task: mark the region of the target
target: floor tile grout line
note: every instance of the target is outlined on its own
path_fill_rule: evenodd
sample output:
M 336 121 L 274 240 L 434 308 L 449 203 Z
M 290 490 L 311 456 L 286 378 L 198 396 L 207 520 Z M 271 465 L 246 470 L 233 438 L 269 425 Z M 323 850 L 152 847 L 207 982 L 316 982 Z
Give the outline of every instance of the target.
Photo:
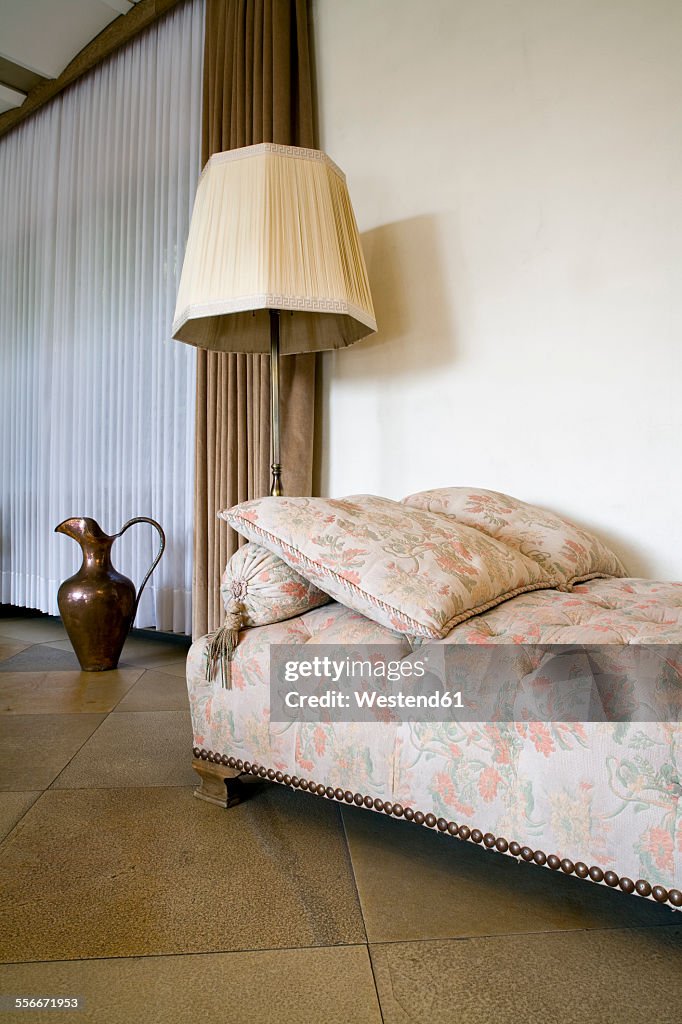
M 53 715 L 80 714 L 85 715 L 90 714 L 97 715 L 102 714 L 107 716 L 117 709 L 122 700 L 124 700 L 145 674 L 149 670 L 141 668 L 140 674 L 121 695 L 115 705 L 107 710 L 98 711 L 86 710 L 81 711 L 73 710 L 55 710 L 21 711 L 17 712 L 0 710 L 0 717 L 20 715 Z M 71 674 L 80 671 L 71 669 L 66 670 L 62 669 L 30 670 L 15 671 L 11 674 L 19 674 L 33 677 L 60 674 Z M 0 683 L 2 683 L 2 675 L 5 670 L 0 662 Z M 123 671 L 137 670 L 140 666 L 130 666 Z M 166 710 L 164 709 L 152 709 L 156 710 Z
M 119 710 L 118 704 L 109 714 L 119 714 L 128 713 L 132 714 L 147 713 L 172 712 L 177 713 L 184 713 L 190 711 L 189 705 L 185 708 L 166 708 L 168 707 L 147 709 L 145 708 L 123 708 Z
M 236 955 L 244 953 L 264 953 L 313 952 L 317 950 L 333 949 L 368 949 L 368 942 L 340 942 L 342 943 L 298 946 L 251 947 L 238 949 L 186 950 L 177 952 L 155 953 L 133 953 L 120 955 L 85 957 L 77 957 L 42 960 L 0 961 L 0 966 L 16 966 L 97 962 L 115 960 L 171 958 L 189 956 Z
M 140 682 L 144 677 L 148 669 L 143 669 L 139 676 L 128 690 L 122 695 L 118 701 L 114 706 L 108 713 L 108 715 L 113 713 L 116 711 L 120 704 L 128 695 Z
M 608 934 L 616 932 L 629 933 L 635 931 L 644 931 L 656 934 L 660 932 L 664 933 L 669 929 L 682 927 L 682 919 L 679 923 L 672 922 L 660 925 L 638 924 L 627 925 L 623 924 L 612 927 L 595 927 L 559 928 L 546 930 L 498 932 L 445 937 L 428 937 L 397 939 L 386 939 L 368 940 L 368 946 L 411 945 L 428 943 L 468 942 L 478 940 L 516 939 L 541 936 L 548 937 L 559 936 L 563 937 L 567 936 Z
M 0 641 L 23 643 L 28 646 L 37 645 L 41 645 L 50 642 L 55 642 L 54 638 L 48 641 L 46 640 L 39 641 L 25 637 L 16 637 L 10 636 L 6 633 L 2 632 L 3 624 L 8 622 L 11 620 L 4 620 L 0 619 Z M 66 636 L 59 639 L 67 639 Z
M 169 649 L 176 649 L 178 653 L 178 660 L 187 655 L 192 642 L 187 643 L 173 638 L 180 634 L 160 634 L 156 637 L 142 636 L 126 636 L 126 641 L 131 640 Z M 70 641 L 68 635 L 64 629 L 64 636 L 57 638 L 53 637 L 46 640 L 37 640 L 26 637 L 12 637 L 2 633 L 2 623 L 13 621 L 10 619 L 0 619 L 0 641 L 23 644 L 27 647 L 36 646 L 51 646 L 58 650 L 65 650 L 61 645 Z M 62 621 L 58 619 L 48 621 L 58 623 Z M 74 650 L 71 644 L 70 649 Z
M 178 662 L 186 663 L 186 658 L 180 656 L 166 659 L 159 664 L 152 665 L 146 664 L 145 665 L 122 659 L 118 663 L 115 670 L 104 670 L 107 671 L 115 671 L 135 669 L 140 669 L 143 671 L 156 671 L 163 672 L 166 665 L 180 663 Z M 38 643 L 28 645 L 24 650 L 0 662 L 0 667 L 8 661 L 26 654 L 33 647 L 49 647 L 54 651 L 61 653 L 73 653 L 75 658 L 75 652 L 67 652 L 60 648 L 55 647 L 49 643 Z M 77 668 L 64 669 L 57 668 L 52 671 L 85 671 L 78 666 Z M 51 671 L 50 669 L 39 669 L 38 672 Z M 99 675 L 105 673 L 94 672 L 88 674 Z M 33 671 L 28 668 L 28 672 Z
M 150 628 L 140 627 L 133 627 L 126 639 L 130 639 L 153 643 L 166 643 L 173 646 L 183 647 L 188 650 L 192 643 L 191 635 L 181 633 L 158 631 Z M 2 633 L 2 624 L 16 622 L 31 623 L 60 627 L 64 632 L 64 636 L 60 638 L 60 642 L 70 639 L 60 615 L 48 615 L 26 616 L 19 615 L 17 616 L 0 616 L 0 638 L 24 642 L 22 638 L 10 637 Z M 54 639 L 47 641 L 33 641 L 33 644 L 54 643 Z
M 165 782 L 161 784 L 155 784 L 151 783 L 143 786 L 138 785 L 132 786 L 123 786 L 119 784 L 107 787 L 102 785 L 94 786 L 63 786 L 54 788 L 52 783 L 43 793 L 53 792 L 57 793 L 92 792 L 111 792 L 115 791 L 128 792 L 136 790 L 183 789 L 193 790 L 196 789 L 196 784 L 186 783 L 169 784 Z
M 543 935 L 552 934 L 560 936 L 573 935 L 578 930 L 587 936 L 602 931 L 599 929 L 579 929 L 575 930 L 557 930 L 551 933 L 542 932 L 516 933 L 431 939 L 410 939 L 368 942 L 362 941 L 331 943 L 324 943 L 316 945 L 246 947 L 237 949 L 219 948 L 208 950 L 184 950 L 173 952 L 141 953 L 133 953 L 105 956 L 89 956 L 66 957 L 51 959 L 7 961 L 0 959 L 0 966 L 17 966 L 37 964 L 82 963 L 115 960 L 171 958 L 185 956 L 198 956 L 227 955 L 245 953 L 269 953 L 305 951 L 328 949 L 366 948 L 371 958 L 371 948 L 376 946 L 399 945 L 416 945 L 435 942 L 466 942 L 478 939 L 486 940 L 501 938 L 509 939 L 522 935 Z M 641 926 L 641 927 L 623 927 L 619 929 L 606 929 L 609 931 L 618 930 L 624 933 L 635 931 L 658 932 L 660 927 Z
M 116 708 L 108 712 L 78 711 L 44 710 L 36 712 L 23 711 L 19 712 L 6 712 L 0 711 L 0 721 L 10 721 L 17 718 L 31 718 L 72 716 L 76 715 L 93 716 L 114 714 L 118 715 L 125 714 L 157 714 L 161 713 L 188 714 L 192 711 L 189 706 L 185 707 L 135 708 Z M 29 792 L 32 788 L 22 787 L 11 789 L 4 789 L 0 788 L 0 792 Z
M 49 672 L 84 672 L 79 666 L 66 668 L 62 667 L 30 669 L 13 666 L 7 667 L 7 663 L 25 655 L 35 648 L 50 647 L 50 649 L 59 653 L 75 653 L 73 652 L 66 652 L 61 648 L 54 647 L 49 643 L 36 643 L 26 645 L 23 650 L 14 654 L 0 662 L 0 673 L 5 672 L 28 674 L 45 674 Z M 139 670 L 143 673 L 147 671 L 155 671 L 182 678 L 179 674 L 165 671 L 169 665 L 186 664 L 186 657 L 181 656 L 166 659 L 159 664 L 141 664 L 124 660 L 119 661 L 114 671 Z M 96 675 L 105 673 L 88 673 Z
M 101 714 L 103 715 L 102 720 L 99 724 L 88 736 L 73 754 L 62 768 L 45 789 L 44 791 L 52 790 L 56 781 L 58 780 L 84 746 L 90 741 L 102 727 L 106 721 L 109 715 L 109 712 Z M 84 713 L 75 713 L 79 715 Z
M 5 844 L 14 834 L 16 830 L 26 816 L 41 799 L 44 795 L 46 791 L 43 789 L 21 815 L 19 819 L 14 824 L 8 833 L 0 839 L 0 855 Z M 30 791 L 15 791 L 18 792 L 32 792 Z
M 345 817 L 343 813 L 343 806 L 339 803 L 337 803 L 338 812 L 341 824 L 353 881 L 353 885 L 355 890 L 359 907 L 367 943 L 369 943 L 369 939 L 367 925 L 365 918 L 362 900 L 355 871 L 355 867 L 352 855 L 351 847 L 346 826 Z
M 77 749 L 58 773 L 51 781 L 48 786 L 43 788 L 40 792 L 40 794 L 9 832 L 0 843 L 0 849 L 4 848 L 5 843 L 15 832 L 17 827 L 26 815 L 41 799 L 44 794 L 52 789 L 53 785 L 65 770 L 74 758 L 91 738 L 95 735 L 107 719 L 110 712 L 102 713 L 102 720 Z M 77 712 L 74 714 L 99 714 L 86 712 Z M 29 650 L 33 646 L 41 646 L 38 644 L 34 644 L 25 649 Z
M 371 949 L 368 942 L 367 947 L 367 953 L 369 961 L 372 978 L 376 995 L 377 1003 L 382 1024 L 385 1022 L 377 978 L 375 972 L 373 959 Z
M 73 755 L 43 792 L 61 792 L 94 791 L 98 790 L 107 791 L 114 789 L 128 790 L 130 789 L 167 788 L 171 789 L 192 788 L 191 786 L 183 784 L 175 786 L 170 786 L 166 784 L 162 786 L 146 786 L 124 787 L 119 786 L 107 787 L 94 787 L 90 786 L 74 787 L 56 787 L 55 784 L 84 746 L 93 738 L 108 719 L 110 715 L 114 713 L 114 708 L 110 711 L 105 713 L 101 722 Z M 129 713 L 159 714 L 155 709 L 150 711 L 134 712 Z M 133 686 L 141 679 L 145 671 L 144 669 L 141 675 Z M 167 713 L 179 713 L 177 712 L 163 712 Z M 126 712 L 117 712 L 121 714 Z
M 46 790 L 38 788 L 22 788 L 18 789 L 0 789 L 0 798 L 4 794 L 24 794 L 32 792 L 40 795 L 46 791 Z
M 184 789 L 193 791 L 196 787 L 196 783 L 189 782 L 170 786 L 167 782 L 162 785 L 152 785 L 154 784 L 124 786 L 120 785 L 110 786 L 86 786 L 67 788 L 56 790 L 53 792 L 81 792 L 86 791 L 94 793 L 110 793 L 116 791 L 123 793 L 127 793 L 133 791 L 167 789 L 171 790 Z M 49 787 L 41 791 L 41 795 L 52 791 Z M 7 792 L 31 792 L 28 790 L 19 790 Z
M 189 784 L 185 785 L 171 786 L 166 785 L 162 786 L 128 787 L 93 787 L 61 788 L 53 790 L 49 787 L 40 791 L 19 790 L 5 791 L 0 792 L 15 792 L 19 793 L 38 792 L 38 796 L 26 810 L 8 833 L 0 839 L 0 854 L 5 845 L 14 834 L 19 825 L 24 818 L 39 802 L 44 797 L 51 792 L 58 793 L 88 792 L 92 793 L 101 792 L 109 793 L 114 791 L 125 792 L 143 789 L 184 789 L 194 791 L 195 785 Z

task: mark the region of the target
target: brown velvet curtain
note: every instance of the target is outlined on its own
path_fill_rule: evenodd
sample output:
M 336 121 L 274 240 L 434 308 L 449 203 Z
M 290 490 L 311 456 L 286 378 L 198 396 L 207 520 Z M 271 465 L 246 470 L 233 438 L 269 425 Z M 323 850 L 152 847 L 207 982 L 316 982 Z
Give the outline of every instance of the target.
M 314 147 L 312 68 L 309 34 L 309 0 L 206 0 L 203 100 L 203 163 L 215 152 L 265 142 Z M 238 546 L 239 538 L 226 524 L 215 517 L 218 510 L 269 493 L 270 449 L 269 356 L 197 352 L 195 526 L 193 606 L 193 632 L 195 637 L 219 626 L 222 618 L 219 583 L 225 563 Z M 282 454 L 283 486 L 288 495 L 310 494 L 312 481 L 315 356 L 306 354 L 281 359 Z

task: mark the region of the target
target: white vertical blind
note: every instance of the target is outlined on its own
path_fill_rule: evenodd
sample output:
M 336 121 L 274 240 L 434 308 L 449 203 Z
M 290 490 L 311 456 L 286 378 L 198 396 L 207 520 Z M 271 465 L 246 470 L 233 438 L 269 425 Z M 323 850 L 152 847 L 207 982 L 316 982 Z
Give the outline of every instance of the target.
M 191 633 L 194 382 L 195 352 L 170 340 L 171 324 L 200 163 L 203 0 L 180 6 L 0 142 L 0 390 L 2 433 L 0 440 L 0 601 L 57 614 L 57 586 L 80 565 L 80 548 L 53 528 L 68 516 L 92 516 L 107 533 L 116 533 L 127 519 L 143 514 L 161 522 L 169 545 L 141 600 L 135 625 Z M 113 546 L 113 565 L 139 583 L 154 556 L 157 540 L 151 526 L 134 526 Z

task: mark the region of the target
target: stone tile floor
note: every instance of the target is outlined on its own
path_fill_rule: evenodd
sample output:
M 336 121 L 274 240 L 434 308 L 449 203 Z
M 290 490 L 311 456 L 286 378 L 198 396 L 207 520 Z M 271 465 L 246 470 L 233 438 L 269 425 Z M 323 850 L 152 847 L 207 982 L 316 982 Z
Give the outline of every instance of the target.
M 78 995 L 86 1004 L 81 1011 L 0 1011 L 2 1021 L 191 1022 L 202 1019 L 238 1024 L 340 1024 L 520 1020 L 553 1024 L 675 1024 L 682 1019 L 682 918 L 671 909 L 517 862 L 411 825 L 273 786 L 252 784 L 246 801 L 226 812 L 192 798 L 191 733 L 184 679 L 185 648 L 174 638 L 130 637 L 116 672 L 82 674 L 58 620 L 25 616 L 0 619 L 0 995 Z

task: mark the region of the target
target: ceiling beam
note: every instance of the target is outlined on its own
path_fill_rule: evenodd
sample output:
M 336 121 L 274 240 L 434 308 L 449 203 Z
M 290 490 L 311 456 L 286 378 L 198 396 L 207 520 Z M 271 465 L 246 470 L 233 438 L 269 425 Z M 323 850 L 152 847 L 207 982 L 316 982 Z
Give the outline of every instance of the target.
M 6 111 L 11 109 L 15 109 L 22 104 L 25 99 L 26 94 L 22 92 L 13 89 L 0 83 L 0 111 Z
M 128 13 L 115 19 L 70 62 L 58 78 L 41 82 L 30 89 L 26 99 L 21 106 L 0 115 L 0 138 L 25 120 L 66 88 L 140 33 L 160 17 L 185 0 L 140 0 Z
M 34 73 L 7 59 L 0 56 L 0 83 L 10 88 L 17 90 L 26 94 L 33 88 L 46 80 L 44 77 Z

